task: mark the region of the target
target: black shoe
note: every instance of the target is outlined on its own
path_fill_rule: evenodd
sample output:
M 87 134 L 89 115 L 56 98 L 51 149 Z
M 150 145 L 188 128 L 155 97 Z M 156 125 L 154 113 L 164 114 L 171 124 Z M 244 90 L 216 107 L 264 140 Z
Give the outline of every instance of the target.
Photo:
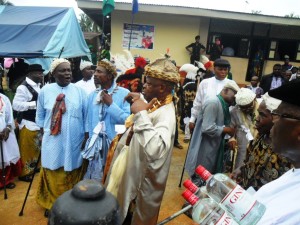
M 17 178 L 21 181 L 27 182 L 31 182 L 32 178 L 31 176 L 33 175 L 27 175 L 25 176 Z
M 183 149 L 183 147 L 179 142 L 175 142 L 177 143 L 174 143 L 174 147 L 181 149 Z
M 50 211 L 47 209 L 46 209 L 44 213 L 44 217 L 48 218 L 49 216 Z

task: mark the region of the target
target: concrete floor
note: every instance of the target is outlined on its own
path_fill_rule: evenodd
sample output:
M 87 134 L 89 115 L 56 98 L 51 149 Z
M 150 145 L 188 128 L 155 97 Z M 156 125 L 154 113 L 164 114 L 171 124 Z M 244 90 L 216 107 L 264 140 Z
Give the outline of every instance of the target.
M 4 200 L 4 191 L 0 190 L 0 225 L 47 225 L 47 220 L 44 216 L 44 211 L 35 201 L 35 196 L 37 185 L 37 179 L 35 178 L 30 191 L 24 211 L 23 216 L 20 217 L 19 215 L 29 183 L 21 182 L 16 179 L 15 184 L 17 185 L 15 189 L 9 190 L 7 191 L 8 199 Z M 183 187 L 179 188 L 178 186 L 187 149 L 188 144 L 183 143 L 183 135 L 180 133 L 180 142 L 185 148 L 181 150 L 175 147 L 173 151 L 172 162 L 170 170 L 166 189 L 160 211 L 158 223 L 181 209 L 184 201 L 181 195 L 184 189 Z M 182 214 L 173 220 L 167 223 L 169 225 L 192 225 L 196 224 L 188 217 Z M 183 181 L 188 177 L 185 173 Z

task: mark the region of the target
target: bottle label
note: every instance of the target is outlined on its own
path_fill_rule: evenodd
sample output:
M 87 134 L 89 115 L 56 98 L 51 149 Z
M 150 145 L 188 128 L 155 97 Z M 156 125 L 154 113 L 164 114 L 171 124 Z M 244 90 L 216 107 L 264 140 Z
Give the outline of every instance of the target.
M 195 222 L 202 224 L 213 225 L 217 224 L 219 225 L 218 221 L 219 221 L 222 214 L 224 214 L 224 210 L 220 208 L 216 208 L 212 210 L 205 216 L 207 217 L 201 218 L 203 215 L 199 215 L 200 217 L 198 221 Z M 222 224 L 221 222 L 220 224 Z
M 237 223 L 226 213 L 225 213 L 221 216 L 223 217 L 220 217 L 219 221 L 216 222 L 215 225 L 238 225 L 238 223 Z
M 252 210 L 254 205 L 256 204 L 256 200 L 250 195 L 241 187 L 238 184 L 221 202 L 222 205 L 225 209 L 228 212 L 238 221 L 242 221 L 250 212 Z

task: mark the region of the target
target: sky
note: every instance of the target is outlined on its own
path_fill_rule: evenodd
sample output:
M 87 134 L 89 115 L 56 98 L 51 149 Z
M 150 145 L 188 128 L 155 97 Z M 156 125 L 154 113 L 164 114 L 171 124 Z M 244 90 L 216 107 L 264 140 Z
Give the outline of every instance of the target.
M 204 0 L 143 0 L 139 0 L 139 3 L 157 4 L 161 4 L 196 7 L 210 9 L 216 9 L 221 10 L 241 12 L 252 13 L 252 11 L 260 11 L 260 14 L 269 15 L 280 16 L 284 16 L 293 13 L 296 15 L 300 16 L 299 10 L 299 0 Z M 76 14 L 79 15 L 82 11 L 78 9 L 77 4 L 75 0 L 8 0 L 17 6 L 60 6 L 74 7 Z M 130 0 L 115 0 L 115 2 L 133 2 Z

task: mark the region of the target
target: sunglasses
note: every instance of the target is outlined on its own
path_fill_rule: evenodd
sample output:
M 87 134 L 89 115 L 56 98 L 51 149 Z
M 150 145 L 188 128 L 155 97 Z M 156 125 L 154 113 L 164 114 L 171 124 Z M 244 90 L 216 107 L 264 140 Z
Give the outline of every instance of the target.
M 288 119 L 299 120 L 300 122 L 300 117 L 297 117 L 285 114 L 280 114 L 275 112 L 271 112 L 272 116 L 276 116 L 284 119 Z

